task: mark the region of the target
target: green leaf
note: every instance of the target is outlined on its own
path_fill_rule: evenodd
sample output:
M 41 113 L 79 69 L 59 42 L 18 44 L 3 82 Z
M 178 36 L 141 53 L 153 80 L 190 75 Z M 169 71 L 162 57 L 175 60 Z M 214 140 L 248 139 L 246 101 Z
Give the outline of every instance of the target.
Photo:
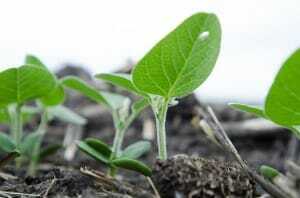
M 100 153 L 104 156 L 109 159 L 112 153 L 112 152 L 109 146 L 105 143 L 100 140 L 93 138 L 86 138 L 84 141 L 84 142 L 95 150 Z
M 63 147 L 61 144 L 52 144 L 54 145 L 50 145 L 47 147 L 42 149 L 40 153 L 39 154 L 39 160 L 42 160 L 47 157 L 54 154 L 60 149 Z
M 4 151 L 5 152 L 11 152 L 15 150 L 16 146 L 12 138 L 5 134 L 6 133 L 0 132 L 0 150 Z
M 56 105 L 58 106 L 49 107 L 48 110 L 48 114 L 50 119 L 56 118 L 62 121 L 69 123 L 80 125 L 85 125 L 87 122 L 87 120 L 78 114 L 74 112 L 68 108 L 64 106 L 60 105 Z
M 31 133 L 26 136 L 22 142 L 20 147 L 20 151 L 22 154 L 23 155 L 30 157 L 32 156 L 33 152 L 34 149 L 39 142 L 40 142 L 41 134 L 39 133 L 33 132 L 35 133 Z
M 109 158 L 108 158 L 99 152 L 94 149 L 94 148 L 90 146 L 85 142 L 83 141 L 81 141 L 77 143 L 78 146 L 80 150 L 87 154 L 91 157 L 98 161 L 102 162 L 106 164 L 110 163 L 109 162 Z
M 274 122 L 281 125 L 287 126 L 300 125 L 300 88 L 299 83 L 300 85 L 300 49 L 299 49 L 291 55 L 285 62 L 279 71 L 268 93 L 265 103 L 265 112 L 268 117 Z
M 121 157 L 133 159 L 136 159 L 140 157 L 144 154 L 148 152 L 151 148 L 151 144 L 147 141 L 140 141 L 138 142 L 137 142 L 128 146 L 122 153 Z
M 207 78 L 211 72 L 216 62 L 220 50 L 221 34 L 221 28 L 218 19 L 214 14 L 202 13 L 197 13 L 187 19 L 152 48 L 150 52 L 145 55 L 137 64 L 133 71 L 133 82 L 136 88 L 143 92 L 162 96 L 166 98 L 178 97 L 188 95 L 201 85 Z
M 149 101 L 145 98 L 142 98 L 142 99 L 135 101 L 132 105 L 131 110 L 133 114 L 138 114 L 140 112 L 149 105 Z
M 30 54 L 26 56 L 25 59 L 25 64 L 34 65 L 40 67 L 41 67 L 48 70 L 46 66 L 43 64 L 41 60 L 36 57 L 37 56 L 31 55 Z
M 260 168 L 260 172 L 263 176 L 271 181 L 280 174 L 279 171 L 269 166 L 263 165 Z
M 18 68 L 11 68 L 4 71 L 0 73 L 0 106 L 5 106 L 11 103 L 16 103 L 20 104 L 28 101 L 42 97 L 46 95 L 54 89 L 56 85 L 55 78 L 50 72 L 44 69 L 31 65 L 25 65 Z
M 7 108 L 3 107 L 5 108 L 0 108 L 0 123 L 5 123 L 6 124 L 10 122 L 10 118 Z
M 58 84 L 57 83 L 57 87 L 54 90 L 44 97 L 43 97 L 40 99 L 43 104 L 43 105 L 48 106 L 53 106 L 58 105 L 63 103 L 65 98 L 65 92 L 62 85 Z
M 229 106 L 241 111 L 249 113 L 254 115 L 258 117 L 265 118 L 266 118 L 265 113 L 264 115 L 264 110 L 260 107 L 251 105 L 247 105 L 238 103 L 230 103 Z
M 131 77 L 132 76 L 128 74 L 118 73 L 104 73 L 100 74 L 97 74 L 95 77 L 99 79 L 101 79 L 112 84 L 116 86 L 121 87 L 127 90 L 135 93 L 139 94 L 141 93 L 137 90 L 132 82 Z
M 109 108 L 111 108 L 113 110 L 117 110 L 123 107 L 124 107 L 124 105 L 128 104 L 129 106 L 130 102 L 130 99 L 128 97 L 122 96 L 123 95 L 107 92 L 102 91 L 101 93 L 103 97 L 104 97 L 107 102 Z
M 125 158 L 118 158 L 120 159 L 116 159 L 111 162 L 114 165 L 118 167 L 121 167 L 126 169 L 135 171 L 140 173 L 146 176 L 151 176 L 152 171 L 151 170 L 148 166 L 141 162 L 136 160 Z
M 107 106 L 107 102 L 105 99 L 100 93 L 97 89 L 96 89 L 79 78 L 74 76 L 67 76 L 69 77 L 64 77 L 61 81 L 64 86 L 77 91 L 86 96 L 92 100 L 97 102 L 99 103 L 106 104 Z

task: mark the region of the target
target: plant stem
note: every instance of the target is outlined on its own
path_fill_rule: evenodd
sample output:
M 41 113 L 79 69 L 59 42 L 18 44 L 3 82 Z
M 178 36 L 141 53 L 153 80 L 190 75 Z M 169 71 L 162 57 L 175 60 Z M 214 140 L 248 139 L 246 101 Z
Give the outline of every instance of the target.
M 158 102 L 153 105 L 152 106 L 155 115 L 156 127 L 157 134 L 158 154 L 158 158 L 162 160 L 166 160 L 167 158 L 167 153 L 166 134 L 166 128 L 165 128 L 167 112 L 168 109 L 169 99 L 160 99 Z
M 16 145 L 16 149 L 20 149 L 22 136 L 23 136 L 23 130 L 22 125 L 23 121 L 22 120 L 22 116 L 21 109 L 22 105 L 17 105 L 15 109 L 15 110 L 13 118 L 13 134 Z
M 40 159 L 39 158 L 40 149 L 42 142 L 44 136 L 47 130 L 47 126 L 48 118 L 47 111 L 45 108 L 44 111 L 42 114 L 40 123 L 38 128 L 36 132 L 40 134 L 40 137 L 38 141 L 35 145 L 33 149 L 32 156 L 30 162 L 30 164 L 28 170 L 28 174 L 32 176 L 35 175 L 38 163 Z

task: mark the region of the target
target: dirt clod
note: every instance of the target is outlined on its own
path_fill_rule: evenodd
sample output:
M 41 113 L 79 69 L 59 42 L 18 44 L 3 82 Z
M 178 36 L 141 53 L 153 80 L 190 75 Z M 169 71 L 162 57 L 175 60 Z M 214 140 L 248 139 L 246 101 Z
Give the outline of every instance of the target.
M 185 155 L 177 155 L 165 161 L 158 160 L 155 165 L 152 178 L 156 186 L 163 197 L 169 198 L 173 197 L 204 198 L 221 198 L 225 197 L 236 198 L 250 198 L 254 197 L 255 191 L 255 186 L 254 182 L 237 164 L 213 160 L 209 160 L 198 157 L 189 157 Z

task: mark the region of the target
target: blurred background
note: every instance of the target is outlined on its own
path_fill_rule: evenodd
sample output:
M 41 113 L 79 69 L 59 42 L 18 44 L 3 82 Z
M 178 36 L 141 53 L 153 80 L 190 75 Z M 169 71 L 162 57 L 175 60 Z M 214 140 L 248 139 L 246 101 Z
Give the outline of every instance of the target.
M 241 102 L 261 103 L 270 84 L 284 59 L 300 46 L 300 0 L 275 1 L 271 0 L 253 0 L 249 1 L 233 0 L 228 1 L 222 0 L 186 0 L 182 1 L 166 0 L 153 0 L 149 1 L 133 0 L 120 1 L 114 0 L 105 1 L 99 0 L 55 0 L 47 1 L 29 0 L 23 1 L 12 0 L 0 2 L 0 71 L 10 66 L 17 66 L 21 64 L 26 54 L 31 53 L 41 58 L 51 69 L 56 70 L 65 63 L 70 63 L 81 65 L 92 73 L 107 72 L 115 70 L 123 66 L 129 61 L 136 62 L 161 38 L 187 17 L 196 12 L 203 11 L 216 13 L 219 17 L 222 25 L 223 33 L 221 53 L 214 71 L 210 78 L 197 92 L 202 100 L 224 102 L 232 101 Z

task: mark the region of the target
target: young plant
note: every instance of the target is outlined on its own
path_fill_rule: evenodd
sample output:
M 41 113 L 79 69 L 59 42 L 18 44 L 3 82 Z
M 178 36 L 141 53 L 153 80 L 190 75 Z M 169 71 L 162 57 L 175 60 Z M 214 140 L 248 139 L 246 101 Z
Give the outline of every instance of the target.
M 22 154 L 23 146 L 22 142 L 23 136 L 23 120 L 26 113 L 23 109 L 25 103 L 29 102 L 42 97 L 46 95 L 54 89 L 56 85 L 55 78 L 49 71 L 39 67 L 32 65 L 27 64 L 17 68 L 11 68 L 1 72 L 0 75 L 0 104 L 2 121 L 9 121 L 11 131 L 11 135 L 9 137 L 2 132 L 0 138 L 3 143 L 1 145 L 1 149 L 9 153 L 18 153 Z
M 296 137 L 300 138 L 300 78 L 300 49 L 298 49 L 286 60 L 277 74 L 273 83 L 267 94 L 263 107 L 247 105 L 243 104 L 235 103 L 231 103 L 230 106 L 239 110 L 250 113 L 263 118 L 271 121 L 283 127 L 291 130 L 296 136 Z
M 235 103 L 231 103 L 230 106 L 236 109 L 253 114 L 257 116 L 271 121 L 293 132 L 296 137 L 300 139 L 300 68 L 300 49 L 298 49 L 285 61 L 276 76 L 266 97 L 263 107 Z M 297 165 L 289 161 L 288 174 L 285 176 L 273 168 L 265 165 L 261 166 L 260 171 L 265 178 L 269 179 L 273 183 L 281 190 L 286 193 L 292 198 L 299 197 L 300 194 L 298 182 L 300 178 L 300 166 Z
M 147 176 L 151 175 L 151 170 L 143 163 L 137 160 L 140 156 L 149 151 L 150 147 L 150 143 L 146 141 L 140 141 L 128 146 L 128 147 L 123 150 L 122 145 L 125 133 L 130 125 L 144 108 L 148 105 L 147 100 L 143 99 L 136 101 L 131 105 L 130 99 L 121 95 L 117 94 L 99 91 L 77 78 L 73 77 L 67 77 L 61 80 L 64 86 L 83 93 L 92 100 L 107 107 L 110 111 L 112 115 L 115 131 L 115 135 L 112 147 L 108 145 L 100 140 L 93 138 L 88 138 L 83 141 L 78 142 L 78 148 L 96 160 L 105 164 L 109 167 L 109 173 L 112 177 L 116 174 L 117 168 L 123 168 L 135 171 L 143 174 Z
M 63 86 L 61 82 L 58 78 L 54 76 L 56 84 L 56 87 L 46 95 L 36 100 L 37 105 L 40 111 L 41 116 L 40 123 L 37 130 L 33 133 L 29 134 L 24 140 L 24 154 L 30 161 L 28 172 L 31 175 L 35 174 L 37 167 L 38 163 L 44 158 L 56 152 L 63 145 L 57 144 L 51 145 L 43 149 L 41 147 L 42 142 L 45 135 L 47 131 L 48 122 L 56 118 L 62 121 L 73 124 L 80 125 L 84 125 L 86 122 L 86 120 L 74 112 L 67 108 L 62 105 L 65 99 L 65 91 Z M 37 66 L 50 72 L 46 66 L 36 57 L 31 55 L 27 55 L 25 60 L 25 64 Z
M 202 13 L 197 13 L 187 19 L 159 42 L 137 63 L 132 73 L 132 81 L 130 76 L 122 74 L 100 74 L 97 77 L 115 84 L 144 97 L 148 101 L 151 106 L 155 116 L 157 133 L 158 149 L 158 157 L 161 159 L 167 159 L 166 131 L 165 126 L 167 112 L 169 104 L 174 104 L 177 98 L 180 98 L 190 94 L 204 82 L 210 74 L 216 62 L 220 50 L 221 34 L 221 28 L 218 19 L 214 14 Z

